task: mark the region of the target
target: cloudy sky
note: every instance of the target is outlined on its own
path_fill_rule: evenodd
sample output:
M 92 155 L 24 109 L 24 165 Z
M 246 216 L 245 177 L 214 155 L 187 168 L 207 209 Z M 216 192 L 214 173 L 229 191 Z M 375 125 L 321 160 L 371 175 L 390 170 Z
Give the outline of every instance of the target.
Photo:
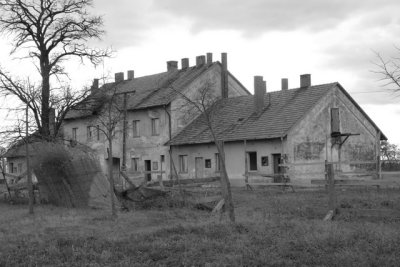
M 400 96 L 383 89 L 378 75 L 374 74 L 376 58 L 374 51 L 388 57 L 396 55 L 395 45 L 400 46 L 400 1 L 396 0 L 266 0 L 122 0 L 111 1 L 105 0 L 94 0 L 94 13 L 103 15 L 107 33 L 101 41 L 92 44 L 101 47 L 112 46 L 116 51 L 115 56 L 96 69 L 91 66 L 77 66 L 70 62 L 71 82 L 76 87 L 90 84 L 92 79 L 106 74 L 133 69 L 137 77 L 166 70 L 166 60 L 179 60 L 185 57 L 190 58 L 190 64 L 194 64 L 196 56 L 210 52 L 214 53 L 214 59 L 219 60 L 221 52 L 228 52 L 228 68 L 249 90 L 253 92 L 253 75 L 263 75 L 269 91 L 280 90 L 280 78 L 289 78 L 289 88 L 299 87 L 299 74 L 312 73 L 312 83 L 317 84 L 338 81 L 348 91 L 388 137 L 389 141 L 400 144 Z M 9 40 L 3 38 L 0 42 L 0 65 L 12 71 L 29 72 L 28 63 L 22 64 L 19 60 L 10 61 L 8 52 L 10 51 Z

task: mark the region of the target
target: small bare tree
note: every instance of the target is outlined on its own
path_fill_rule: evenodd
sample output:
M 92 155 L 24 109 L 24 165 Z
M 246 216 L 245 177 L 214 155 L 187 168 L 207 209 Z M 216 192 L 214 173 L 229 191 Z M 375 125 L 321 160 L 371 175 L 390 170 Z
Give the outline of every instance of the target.
M 99 64 L 104 57 L 110 56 L 111 51 L 107 50 L 89 48 L 87 42 L 92 39 L 100 39 L 104 32 L 102 29 L 103 23 L 102 17 L 89 15 L 88 9 L 92 4 L 92 0 L 0 0 L 0 31 L 11 36 L 13 40 L 12 54 L 19 50 L 27 51 L 25 58 L 33 60 L 40 77 L 38 85 L 25 84 L 8 73 L 4 69 L 0 69 L 0 91 L 4 94 L 14 95 L 21 101 L 29 106 L 35 117 L 36 126 L 44 139 L 50 137 L 50 127 L 49 118 L 51 103 L 58 107 L 62 107 L 58 114 L 61 120 L 66 113 L 65 109 L 82 99 L 80 95 L 75 102 L 76 97 L 72 93 L 68 87 L 60 85 L 58 89 L 63 89 L 61 94 L 57 94 L 57 87 L 51 86 L 51 77 L 54 77 L 52 84 L 60 81 L 60 75 L 66 75 L 67 73 L 63 65 L 66 60 L 73 57 L 78 58 L 83 62 L 85 58 L 95 65 Z M 35 96 L 36 101 L 31 101 L 31 95 Z M 59 120 L 58 125 L 62 124 Z
M 127 93 L 121 93 L 117 92 L 117 84 L 109 89 L 99 89 L 103 91 L 97 93 L 95 97 L 96 106 L 98 107 L 96 113 L 89 122 L 89 127 L 103 134 L 108 143 L 108 177 L 110 185 L 112 217 L 116 217 L 116 208 L 114 194 L 114 190 L 115 184 L 113 174 L 113 141 L 117 134 L 121 133 L 120 127 L 124 122 L 124 118 L 126 109 L 125 105 L 126 101 Z M 129 92 L 129 94 L 133 94 L 135 92 Z
M 395 56 L 385 59 L 380 53 L 376 52 L 375 53 L 377 60 L 374 64 L 377 68 L 377 70 L 372 71 L 377 74 L 381 77 L 380 80 L 384 82 L 384 86 L 389 87 L 388 89 L 394 92 L 400 92 L 400 56 Z M 400 47 L 395 47 L 399 55 L 400 55 Z M 391 88 L 388 86 L 392 86 Z
M 235 222 L 235 215 L 230 183 L 226 168 L 223 140 L 219 137 L 215 127 L 218 120 L 216 113 L 218 110 L 218 103 L 221 99 L 215 95 L 215 84 L 211 81 L 206 81 L 195 93 L 193 96 L 184 93 L 172 87 L 170 88 L 180 96 L 183 101 L 181 105 L 178 107 L 182 112 L 188 116 L 186 119 L 188 121 L 192 120 L 196 117 L 200 116 L 201 121 L 208 129 L 212 137 L 214 143 L 220 156 L 221 180 L 221 186 L 223 197 L 225 201 L 225 205 L 231 222 Z

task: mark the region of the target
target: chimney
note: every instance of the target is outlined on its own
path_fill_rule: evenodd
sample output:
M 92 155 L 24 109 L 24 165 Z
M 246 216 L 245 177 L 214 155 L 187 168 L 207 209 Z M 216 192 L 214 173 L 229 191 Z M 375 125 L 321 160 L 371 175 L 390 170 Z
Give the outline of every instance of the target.
M 264 106 L 264 96 L 266 92 L 266 83 L 267 82 L 263 81 L 263 76 L 254 76 L 254 102 L 255 112 L 258 114 L 260 114 Z
M 168 72 L 177 70 L 178 68 L 178 62 L 176 61 L 167 61 L 167 70 Z
M 304 74 L 300 75 L 300 87 L 302 88 L 311 86 L 311 74 Z
M 187 58 L 182 58 L 181 61 L 181 65 L 182 69 L 186 69 L 189 68 L 189 59 Z
M 281 81 L 281 89 L 284 90 L 288 90 L 288 78 L 282 78 Z
M 128 70 L 127 73 L 127 80 L 133 80 L 134 78 L 134 70 Z
M 93 79 L 93 82 L 91 88 L 91 93 L 95 93 L 98 89 L 99 87 L 99 79 Z
M 117 72 L 119 73 L 115 73 L 115 80 L 116 84 L 117 82 L 121 82 L 124 81 L 124 73 L 122 72 Z
M 212 64 L 213 60 L 212 59 L 212 52 L 211 54 L 210 52 L 206 54 L 207 60 L 207 64 Z
M 49 111 L 49 127 L 50 137 L 56 137 L 54 136 L 55 134 L 55 110 L 54 108 L 50 108 Z
M 196 66 L 199 67 L 205 64 L 205 56 L 203 55 L 199 56 L 197 56 L 196 59 Z
M 221 94 L 222 98 L 228 98 L 228 79 L 227 60 L 227 53 L 221 53 L 221 62 L 222 66 L 221 75 Z

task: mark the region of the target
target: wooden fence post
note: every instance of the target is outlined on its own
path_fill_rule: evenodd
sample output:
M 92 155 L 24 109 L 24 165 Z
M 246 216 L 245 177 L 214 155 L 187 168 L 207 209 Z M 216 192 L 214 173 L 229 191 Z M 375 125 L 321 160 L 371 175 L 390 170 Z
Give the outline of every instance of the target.
M 328 201 L 329 211 L 327 215 L 325 216 L 324 221 L 331 220 L 332 220 L 336 213 L 336 199 L 335 188 L 334 171 L 333 164 L 326 164 L 327 172 L 328 195 L 329 200 Z

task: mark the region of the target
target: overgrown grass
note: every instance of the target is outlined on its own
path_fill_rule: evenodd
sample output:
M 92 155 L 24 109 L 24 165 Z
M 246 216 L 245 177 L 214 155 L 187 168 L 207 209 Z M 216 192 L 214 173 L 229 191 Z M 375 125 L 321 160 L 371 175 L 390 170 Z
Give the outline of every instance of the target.
M 131 266 L 311 266 L 397 266 L 400 261 L 400 239 L 399 224 L 396 217 L 367 219 L 339 215 L 336 221 L 323 223 L 322 219 L 327 211 L 327 199 L 324 191 L 285 193 L 278 191 L 265 191 L 247 192 L 243 190 L 234 190 L 233 194 L 236 207 L 237 224 L 230 224 L 225 218 L 202 211 L 185 208 L 177 208 L 142 210 L 126 213 L 120 213 L 116 220 L 111 220 L 108 215 L 109 211 L 89 210 L 70 210 L 46 206 L 36 207 L 34 216 L 28 216 L 26 206 L 10 206 L 0 203 L 0 266 Z M 349 190 L 340 192 L 338 203 L 347 209 L 362 208 L 381 208 L 393 210 L 393 214 L 400 211 L 400 191 L 396 190 L 369 191 L 363 190 Z

